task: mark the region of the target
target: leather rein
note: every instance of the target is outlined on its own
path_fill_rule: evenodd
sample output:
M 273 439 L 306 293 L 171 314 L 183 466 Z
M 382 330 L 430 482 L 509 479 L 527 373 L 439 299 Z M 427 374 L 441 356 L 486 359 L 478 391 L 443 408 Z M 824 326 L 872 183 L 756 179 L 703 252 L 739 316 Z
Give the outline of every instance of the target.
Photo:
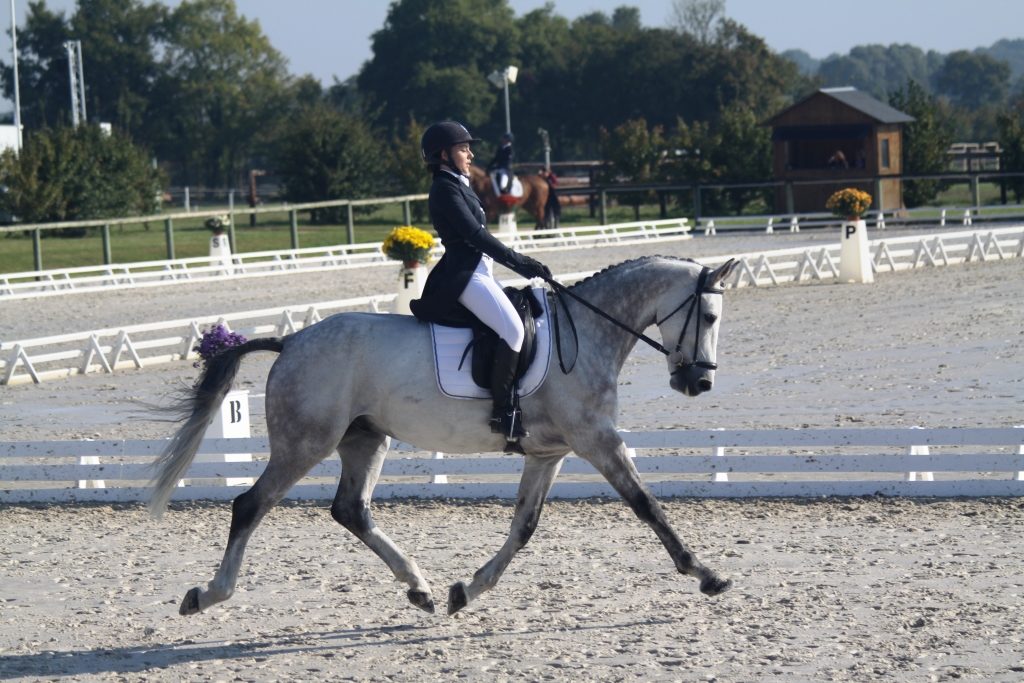
M 587 308 L 666 356 L 680 352 L 685 335 L 695 311 L 697 332 L 694 343 L 693 362 L 678 361 L 672 375 L 683 372 L 692 367 L 698 367 L 711 370 L 717 369 L 717 363 L 696 360 L 699 348 L 699 330 L 702 307 L 701 294 L 723 294 L 725 289 L 708 286 L 707 279 L 711 271 L 705 265 L 698 276 L 695 290 L 678 306 L 660 320 L 656 320 L 655 324 L 659 325 L 683 309 L 687 307 L 686 317 L 678 339 L 673 351 L 669 351 L 665 346 L 641 332 L 633 329 L 579 296 L 557 281 L 547 278 L 543 278 L 555 291 L 561 302 L 578 348 L 578 335 L 574 322 L 562 297 L 567 295 Z M 558 317 L 556 312 L 554 319 L 557 352 L 562 373 L 569 374 L 576 363 L 566 369 L 561 349 Z

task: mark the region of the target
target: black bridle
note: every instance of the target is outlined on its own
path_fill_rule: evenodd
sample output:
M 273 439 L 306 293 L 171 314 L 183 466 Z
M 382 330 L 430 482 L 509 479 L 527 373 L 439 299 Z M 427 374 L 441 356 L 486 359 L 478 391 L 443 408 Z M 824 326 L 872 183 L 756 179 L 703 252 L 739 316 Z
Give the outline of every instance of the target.
M 565 286 L 552 279 L 544 278 L 553 288 L 558 296 L 567 295 L 597 314 L 668 357 L 674 352 L 681 355 L 683 340 L 691 320 L 696 310 L 696 324 L 693 358 L 689 363 L 680 358 L 672 375 L 687 371 L 691 366 L 711 370 L 717 369 L 717 363 L 697 360 L 700 334 L 700 320 L 702 316 L 702 294 L 724 294 L 724 289 L 708 285 L 707 280 L 711 270 L 705 266 L 699 273 L 695 290 L 683 302 L 660 320 L 655 320 L 656 324 L 660 325 L 680 311 L 687 307 L 686 317 L 674 350 L 670 352 L 665 346 L 644 334 L 633 329 L 577 295 Z M 578 346 L 578 337 L 574 323 L 563 300 L 561 305 L 566 311 L 573 336 Z M 569 373 L 573 367 L 566 368 L 562 355 L 560 343 L 556 342 L 560 365 L 563 373 Z M 560 338 L 558 318 L 556 314 L 554 318 L 556 338 Z

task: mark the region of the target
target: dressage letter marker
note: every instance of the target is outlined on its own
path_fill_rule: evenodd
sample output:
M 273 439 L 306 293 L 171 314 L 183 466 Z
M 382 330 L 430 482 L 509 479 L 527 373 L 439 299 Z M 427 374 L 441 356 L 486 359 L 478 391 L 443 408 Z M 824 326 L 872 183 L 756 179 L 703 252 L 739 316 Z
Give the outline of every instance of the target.
M 249 413 L 249 392 L 245 390 L 233 390 L 228 392 L 218 412 L 206 432 L 204 438 L 247 438 L 251 436 Z M 223 454 L 197 455 L 195 462 L 252 462 L 251 453 L 227 453 Z M 225 477 L 222 482 L 227 486 L 251 486 L 255 481 L 248 477 Z
M 868 244 L 866 223 L 862 218 L 854 221 L 847 221 L 842 224 L 842 238 L 840 256 L 840 271 L 839 278 L 841 282 L 873 283 L 873 275 Z

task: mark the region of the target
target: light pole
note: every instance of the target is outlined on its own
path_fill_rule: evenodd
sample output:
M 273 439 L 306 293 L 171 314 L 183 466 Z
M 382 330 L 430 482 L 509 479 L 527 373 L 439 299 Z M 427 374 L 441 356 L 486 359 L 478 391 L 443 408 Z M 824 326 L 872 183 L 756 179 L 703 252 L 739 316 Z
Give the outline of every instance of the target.
M 20 153 L 22 140 L 20 109 L 20 98 L 18 68 L 18 61 L 16 27 L 15 0 L 11 0 L 11 32 L 13 64 L 14 106 L 14 121 L 16 137 L 16 152 Z
M 518 72 L 518 68 L 511 65 L 500 71 L 493 71 L 487 78 L 495 87 L 502 88 L 504 93 L 506 132 L 511 132 L 509 97 L 508 85 L 515 84 Z

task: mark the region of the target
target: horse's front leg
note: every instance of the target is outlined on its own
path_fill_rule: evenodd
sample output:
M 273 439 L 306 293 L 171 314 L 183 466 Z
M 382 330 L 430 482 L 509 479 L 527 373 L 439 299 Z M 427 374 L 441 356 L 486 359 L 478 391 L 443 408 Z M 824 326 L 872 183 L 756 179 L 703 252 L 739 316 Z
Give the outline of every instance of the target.
M 694 554 L 682 541 L 671 527 L 658 501 L 643 484 L 623 442 L 615 430 L 611 428 L 604 430 L 580 443 L 571 444 L 577 454 L 591 462 L 631 507 L 638 517 L 652 528 L 667 550 L 679 572 L 696 577 L 700 582 L 700 590 L 707 595 L 712 596 L 728 591 L 732 583 L 701 563 Z
M 434 613 L 434 604 L 431 591 L 414 560 L 405 554 L 373 521 L 370 510 L 371 497 L 389 448 L 389 439 L 383 434 L 352 425 L 338 447 L 342 462 L 342 471 L 338 490 L 331 508 L 332 517 L 357 537 L 385 562 L 396 578 L 409 586 L 407 596 L 412 604 L 430 613 Z
M 449 615 L 459 611 L 482 593 L 495 585 L 517 552 L 524 547 L 536 529 L 544 501 L 559 470 L 564 456 L 541 457 L 526 455 L 513 520 L 508 538 L 496 555 L 475 573 L 472 581 L 468 586 L 460 581 L 451 586 L 449 593 L 448 608 Z

